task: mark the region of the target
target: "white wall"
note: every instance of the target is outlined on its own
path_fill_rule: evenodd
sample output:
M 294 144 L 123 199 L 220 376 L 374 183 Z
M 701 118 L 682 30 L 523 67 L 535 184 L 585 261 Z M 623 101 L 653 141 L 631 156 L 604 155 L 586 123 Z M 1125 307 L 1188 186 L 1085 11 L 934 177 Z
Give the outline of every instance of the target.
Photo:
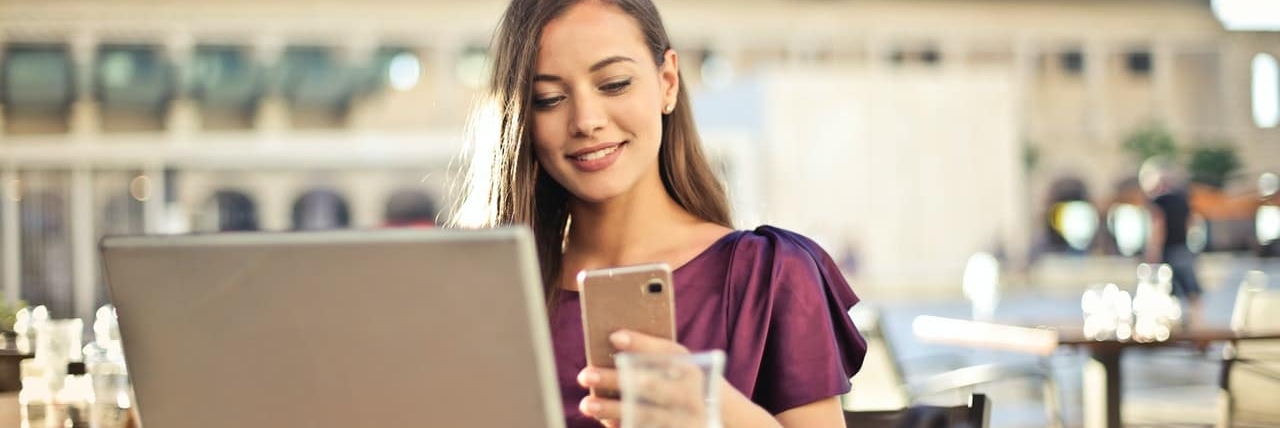
M 784 68 L 767 73 L 765 83 L 762 196 L 767 221 L 811 234 L 839 257 L 846 243 L 854 246 L 859 266 L 854 278 L 862 289 L 885 286 L 925 288 L 958 287 L 964 260 L 973 252 L 1003 246 L 1012 254 L 1023 254 L 1029 236 L 1026 211 L 1026 195 L 1014 109 L 1015 91 L 1011 76 L 1003 72 L 965 71 L 886 74 L 853 70 Z

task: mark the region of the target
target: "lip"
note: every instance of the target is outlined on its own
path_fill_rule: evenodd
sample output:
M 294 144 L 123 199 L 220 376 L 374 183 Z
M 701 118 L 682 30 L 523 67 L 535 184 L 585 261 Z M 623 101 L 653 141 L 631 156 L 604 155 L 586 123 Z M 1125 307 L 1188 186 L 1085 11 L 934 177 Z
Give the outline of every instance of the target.
M 626 142 L 615 142 L 613 143 L 604 143 L 591 146 L 581 149 L 572 153 L 568 154 L 569 157 L 576 157 L 607 148 L 624 144 Z
M 570 163 L 577 169 L 587 173 L 600 171 L 607 168 L 613 164 L 625 149 L 627 142 L 624 142 L 600 144 L 576 151 L 566 156 Z M 614 151 L 598 159 L 586 160 L 582 160 L 577 157 L 590 153 L 616 147 Z

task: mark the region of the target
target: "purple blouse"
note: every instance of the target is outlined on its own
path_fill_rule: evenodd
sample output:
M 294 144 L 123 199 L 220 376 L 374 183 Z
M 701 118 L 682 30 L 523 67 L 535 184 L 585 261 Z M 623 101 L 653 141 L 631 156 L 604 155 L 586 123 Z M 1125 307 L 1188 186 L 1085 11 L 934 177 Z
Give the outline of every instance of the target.
M 814 242 L 796 233 L 763 225 L 753 231 L 735 231 L 722 238 L 673 273 L 678 341 L 693 352 L 714 349 L 726 351 L 725 379 L 764 410 L 777 414 L 795 407 L 848 392 L 851 378 L 861 367 L 867 346 L 846 312 L 859 301 L 829 255 Z M 576 382 L 576 376 L 586 365 L 579 300 L 577 292 L 561 292 L 550 323 L 561 395 L 568 428 L 602 427 L 597 421 L 580 413 L 577 405 L 589 393 Z

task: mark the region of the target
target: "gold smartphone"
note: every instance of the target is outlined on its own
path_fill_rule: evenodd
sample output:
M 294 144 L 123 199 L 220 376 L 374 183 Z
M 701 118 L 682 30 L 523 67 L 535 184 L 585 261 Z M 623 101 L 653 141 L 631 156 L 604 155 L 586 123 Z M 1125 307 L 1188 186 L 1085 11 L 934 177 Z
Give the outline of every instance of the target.
M 664 263 L 639 265 L 582 271 L 577 275 L 587 362 L 592 366 L 613 368 L 615 350 L 608 338 L 613 332 L 624 329 L 671 340 L 676 340 L 672 275 L 670 267 Z M 603 397 L 618 397 L 617 391 L 599 390 L 593 389 L 591 394 Z

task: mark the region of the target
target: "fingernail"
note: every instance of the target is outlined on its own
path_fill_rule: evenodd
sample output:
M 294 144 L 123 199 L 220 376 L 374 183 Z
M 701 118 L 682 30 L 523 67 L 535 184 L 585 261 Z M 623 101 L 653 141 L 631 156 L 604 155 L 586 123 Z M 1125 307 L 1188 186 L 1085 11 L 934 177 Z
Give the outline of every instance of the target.
M 585 398 L 580 404 L 580 411 L 584 414 L 590 416 L 597 414 L 600 411 L 601 405 L 590 398 Z
M 624 332 L 620 331 L 616 331 L 609 336 L 610 340 L 616 347 L 620 348 L 624 348 L 630 344 L 631 340 L 630 336 Z
M 590 386 L 596 384 L 600 379 L 600 374 L 592 370 L 589 369 L 581 371 L 578 377 L 578 381 L 582 384 L 586 386 Z

